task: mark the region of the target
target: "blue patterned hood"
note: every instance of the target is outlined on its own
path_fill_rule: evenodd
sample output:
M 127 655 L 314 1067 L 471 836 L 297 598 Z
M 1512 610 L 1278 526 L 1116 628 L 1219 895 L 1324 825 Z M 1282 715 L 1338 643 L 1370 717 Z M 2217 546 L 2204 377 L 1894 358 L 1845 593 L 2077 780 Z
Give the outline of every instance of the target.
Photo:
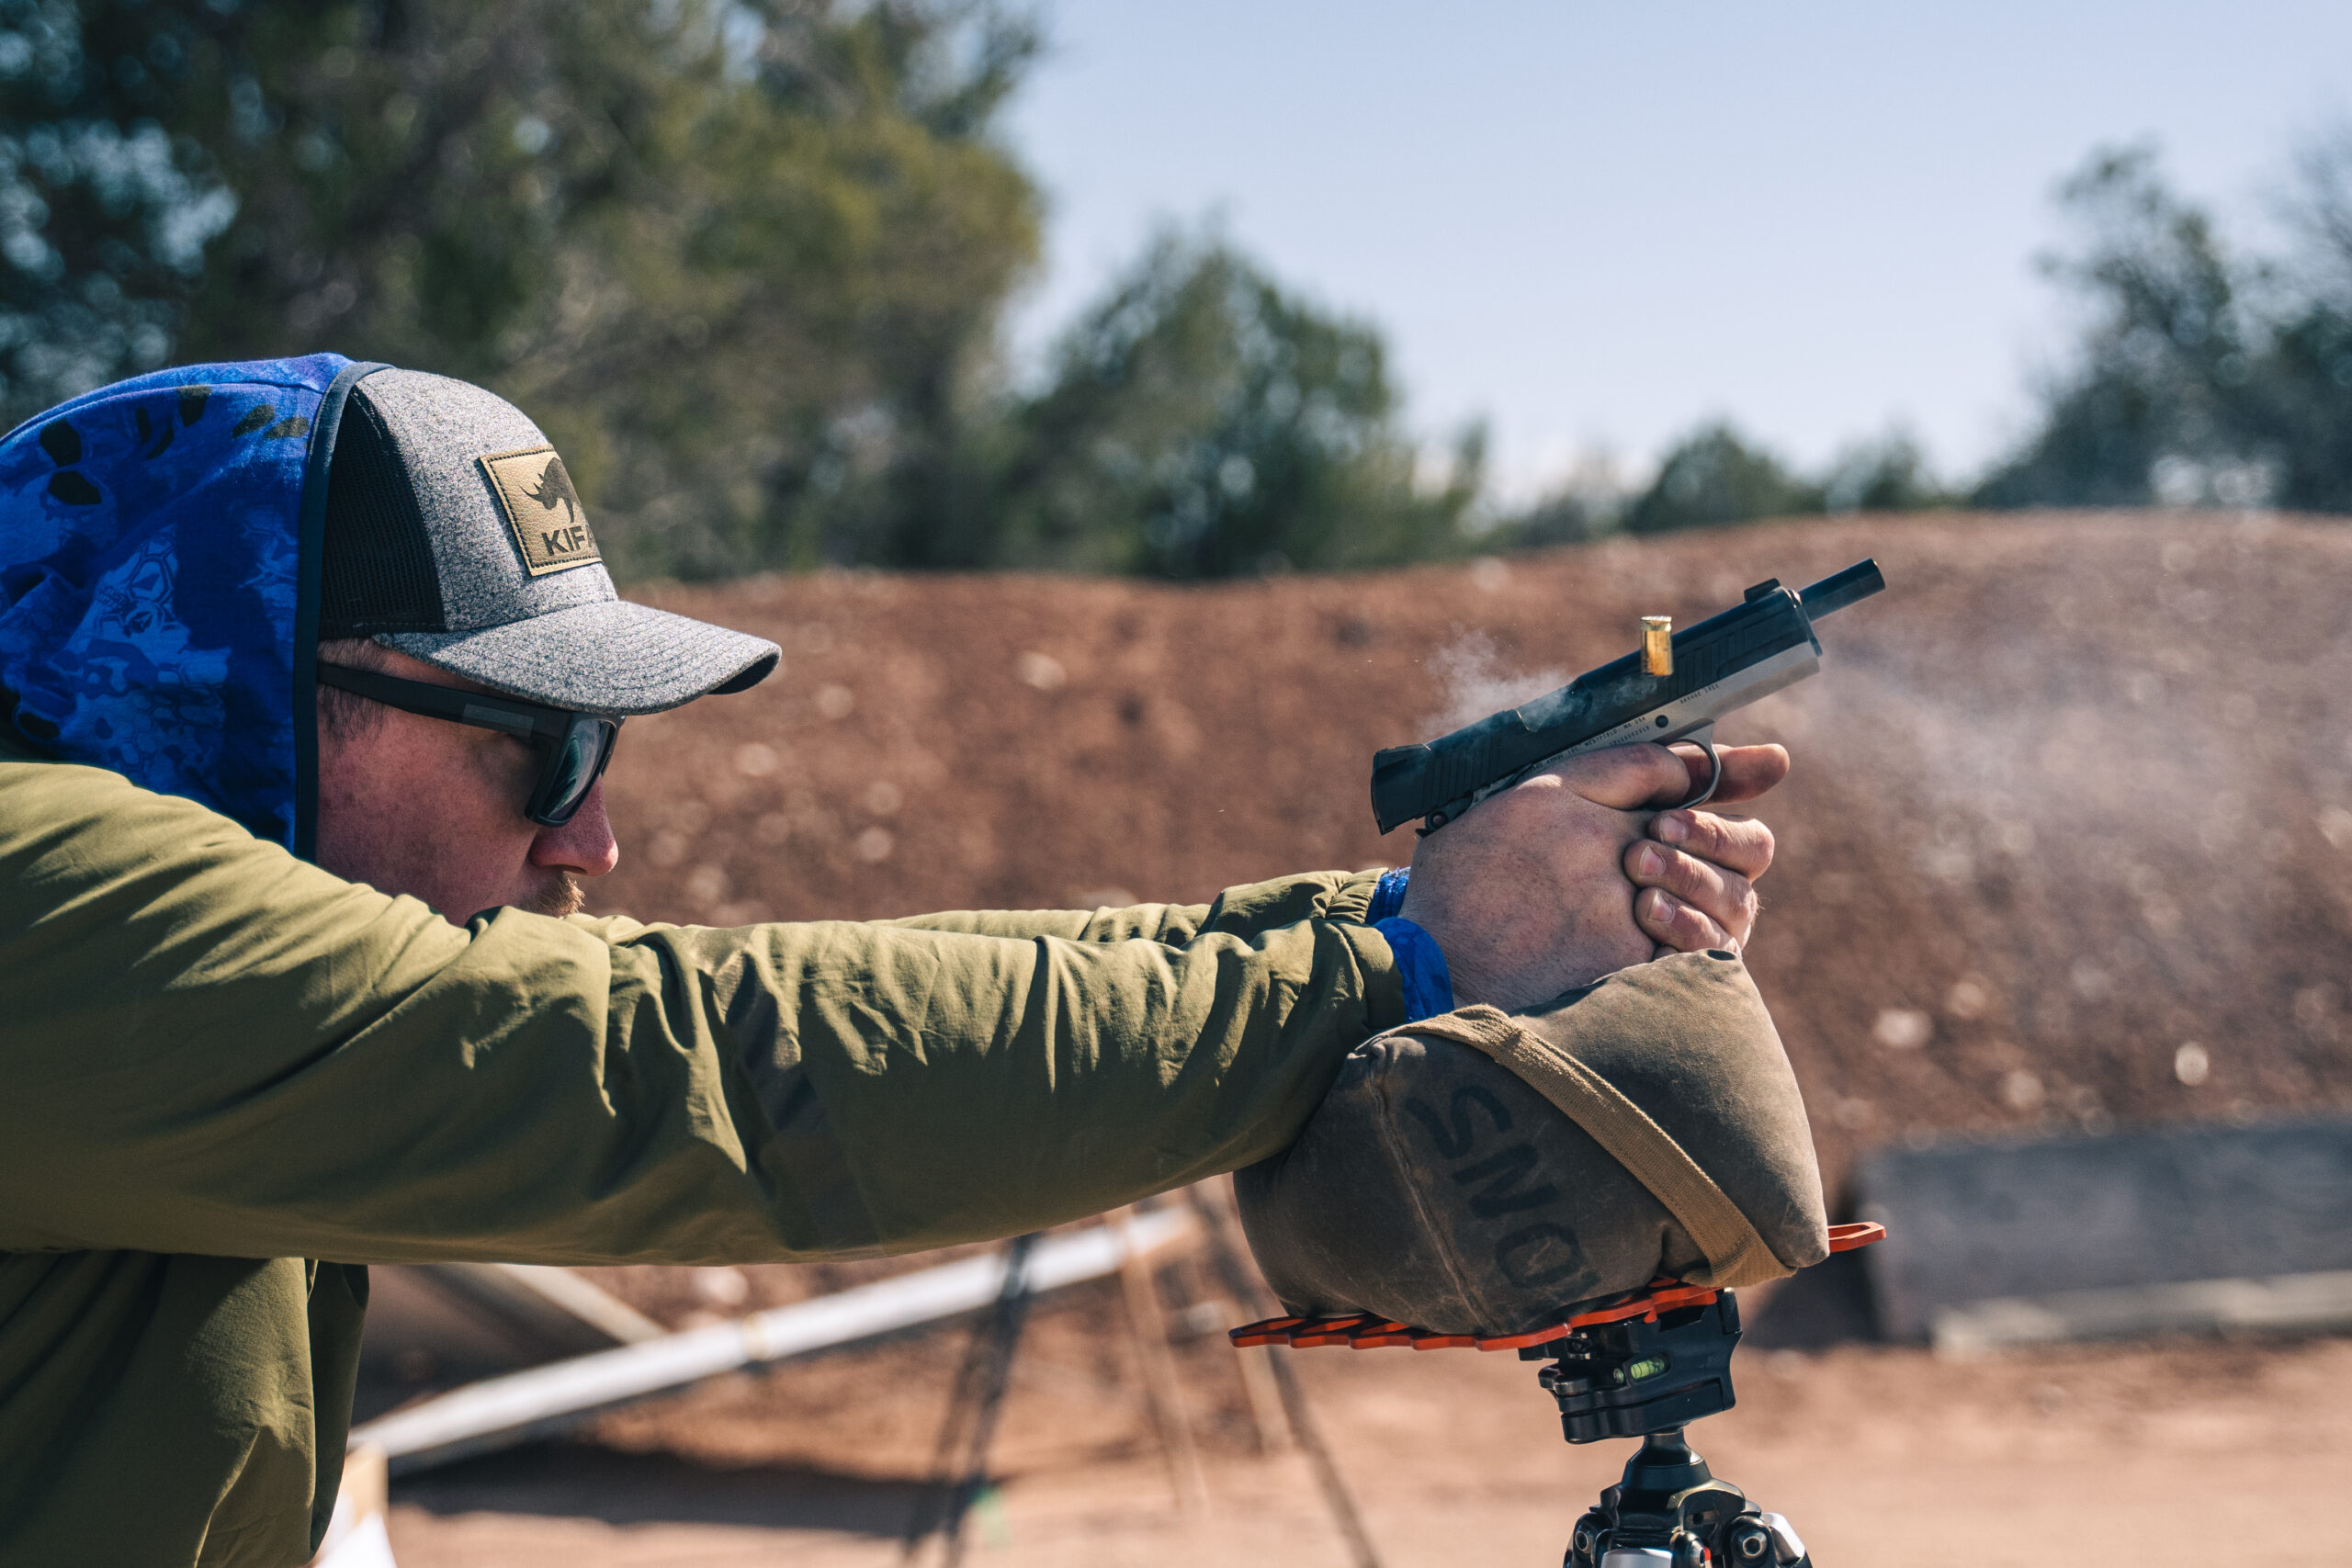
M 328 457 L 344 396 L 365 366 L 323 355 L 175 368 L 105 387 L 40 415 L 0 439 L 0 716 L 42 752 L 113 770 L 151 789 L 194 799 L 302 855 L 311 852 L 315 776 L 312 668 Z

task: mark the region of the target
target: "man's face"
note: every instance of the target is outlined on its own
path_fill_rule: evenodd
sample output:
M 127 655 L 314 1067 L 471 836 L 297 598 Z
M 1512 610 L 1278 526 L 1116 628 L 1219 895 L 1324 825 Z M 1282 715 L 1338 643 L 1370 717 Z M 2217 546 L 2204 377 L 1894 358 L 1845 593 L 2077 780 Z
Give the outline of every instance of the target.
M 455 923 L 492 907 L 508 905 L 560 916 L 574 912 L 582 900 L 576 878 L 600 876 L 614 869 L 619 854 L 606 816 L 601 778 L 566 825 L 547 828 L 527 819 L 522 811 L 539 767 L 539 754 L 525 741 L 479 728 L 369 704 L 367 722 L 336 731 L 321 725 L 316 863 L 335 874 L 391 893 L 414 895 Z M 376 649 L 368 663 L 387 673 L 459 689 L 484 690 L 461 677 L 389 649 Z

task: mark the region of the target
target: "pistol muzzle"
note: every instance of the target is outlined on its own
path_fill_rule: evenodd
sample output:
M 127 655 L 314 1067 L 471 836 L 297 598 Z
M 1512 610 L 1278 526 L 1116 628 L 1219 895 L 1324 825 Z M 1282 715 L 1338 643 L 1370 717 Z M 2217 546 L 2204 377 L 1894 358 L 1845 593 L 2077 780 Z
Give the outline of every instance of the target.
M 1809 618 L 1815 620 L 1878 592 L 1884 587 L 1884 581 L 1873 558 L 1867 558 L 1804 588 L 1799 597 Z

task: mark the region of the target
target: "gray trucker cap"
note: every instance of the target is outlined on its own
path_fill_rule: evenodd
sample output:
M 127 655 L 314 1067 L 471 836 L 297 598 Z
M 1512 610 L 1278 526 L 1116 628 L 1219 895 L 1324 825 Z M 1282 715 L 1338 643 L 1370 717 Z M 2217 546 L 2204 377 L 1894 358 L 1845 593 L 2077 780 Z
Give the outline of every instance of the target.
M 422 372 L 385 367 L 356 384 L 337 431 L 331 462 L 322 572 L 321 638 L 365 637 L 518 697 L 563 707 L 628 716 L 666 710 L 707 694 L 742 691 L 770 674 L 781 657 L 775 643 L 618 598 L 577 495 L 555 447 L 533 422 L 504 400 L 469 383 Z

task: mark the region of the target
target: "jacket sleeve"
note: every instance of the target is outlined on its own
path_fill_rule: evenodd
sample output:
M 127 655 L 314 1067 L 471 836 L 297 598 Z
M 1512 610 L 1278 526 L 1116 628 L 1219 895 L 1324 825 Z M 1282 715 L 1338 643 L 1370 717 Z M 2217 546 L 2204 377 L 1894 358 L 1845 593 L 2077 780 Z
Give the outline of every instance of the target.
M 1289 1143 L 1356 1042 L 1404 1018 L 1387 945 L 1360 921 L 1371 878 L 1325 873 L 1229 890 L 1210 907 L 699 929 L 500 912 L 458 930 L 415 901 L 340 881 L 192 803 L 143 791 L 103 770 L 0 761 L 0 1250 L 119 1248 L 359 1261 L 484 1258 L 576 1263 L 787 1260 L 927 1247 L 1054 1224 L 1258 1159 Z
M 1306 918 L 1329 918 L 1363 924 L 1382 867 L 1352 874 L 1336 874 L 1290 877 L 1227 890 L 1210 905 L 1147 905 L 1080 910 L 970 911 L 917 916 L 884 922 L 897 928 L 953 931 L 1030 940 L 1048 937 L 1075 942 L 1107 942 L 1142 939 L 1181 947 L 1204 932 L 1251 937 Z

